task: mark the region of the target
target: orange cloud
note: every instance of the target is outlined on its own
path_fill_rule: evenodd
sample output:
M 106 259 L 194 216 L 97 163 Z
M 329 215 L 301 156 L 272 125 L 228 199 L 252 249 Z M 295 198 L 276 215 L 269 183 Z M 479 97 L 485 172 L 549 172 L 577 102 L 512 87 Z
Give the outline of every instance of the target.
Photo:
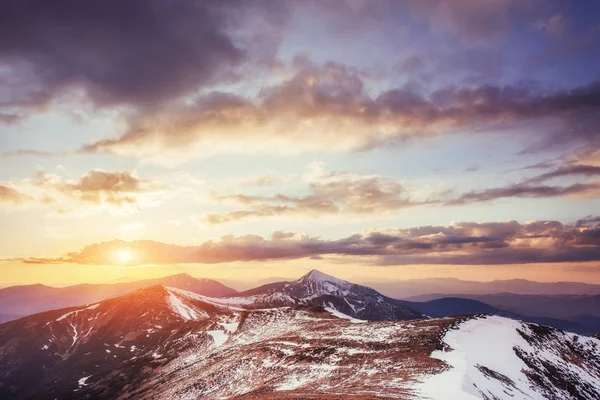
M 533 221 L 523 224 L 513 221 L 489 223 L 460 222 L 447 226 L 427 226 L 399 229 L 373 229 L 335 240 L 329 240 L 288 232 L 275 232 L 267 239 L 256 235 L 234 236 L 224 236 L 215 241 L 207 241 L 195 246 L 182 246 L 146 240 L 127 242 L 118 240 L 88 245 L 80 251 L 66 254 L 58 258 L 26 258 L 17 260 L 29 263 L 68 263 L 109 265 L 123 263 L 118 256 L 126 251 L 128 255 L 127 265 L 202 263 L 211 264 L 239 261 L 258 261 L 292 259 L 327 256 L 362 258 L 366 263 L 380 265 L 431 264 L 464 264 L 468 265 L 546 263 L 574 261 L 600 261 L 600 217 L 590 217 L 571 224 L 563 224 L 557 221 Z

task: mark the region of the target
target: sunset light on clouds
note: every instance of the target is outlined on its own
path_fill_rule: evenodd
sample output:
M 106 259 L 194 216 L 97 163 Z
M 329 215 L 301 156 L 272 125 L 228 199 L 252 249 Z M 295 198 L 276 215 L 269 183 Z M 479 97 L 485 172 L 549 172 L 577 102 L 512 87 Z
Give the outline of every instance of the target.
M 363 283 L 445 277 L 469 280 L 519 279 L 600 283 L 600 4 L 543 0 L 372 1 L 128 1 L 82 2 L 62 0 L 25 2 L 5 1 L 0 4 L 0 286 L 41 283 L 58 286 L 152 278 L 184 272 L 199 277 L 222 279 L 241 289 L 256 281 L 297 277 L 314 268 Z

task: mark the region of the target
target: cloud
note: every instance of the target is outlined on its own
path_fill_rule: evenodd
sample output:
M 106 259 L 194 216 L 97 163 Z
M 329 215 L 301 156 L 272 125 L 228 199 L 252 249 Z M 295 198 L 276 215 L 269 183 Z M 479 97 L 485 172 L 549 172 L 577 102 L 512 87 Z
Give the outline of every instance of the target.
M 424 199 L 420 200 L 411 198 L 409 191 L 405 186 L 392 179 L 375 175 L 363 175 L 347 172 L 327 171 L 319 165 L 311 165 L 311 172 L 306 177 L 308 194 L 299 196 L 279 193 L 271 196 L 238 194 L 230 195 L 216 195 L 214 199 L 219 202 L 232 203 L 244 206 L 243 210 L 219 213 L 210 213 L 202 215 L 197 219 L 208 224 L 220 224 L 238 221 L 250 218 L 271 217 L 309 217 L 314 218 L 326 215 L 386 215 L 399 210 L 425 204 L 433 204 L 432 200 Z
M 128 242 L 115 241 L 92 244 L 77 252 L 69 253 L 56 259 L 32 258 L 18 259 L 27 263 L 70 263 L 108 265 L 119 263 L 117 255 L 120 250 L 127 249 L 133 254 L 131 265 L 196 263 L 207 264 L 241 261 L 258 261 L 330 256 L 358 257 L 366 263 L 379 265 L 424 264 L 482 264 L 543 263 L 600 260 L 600 217 L 588 217 L 568 225 L 557 221 L 532 221 L 522 224 L 515 221 L 482 223 L 468 222 L 459 222 L 446 226 L 426 226 L 397 229 L 371 229 L 338 240 L 330 240 L 289 232 L 275 231 L 269 240 L 255 235 L 235 236 L 227 235 L 215 241 L 207 241 L 195 246 L 181 246 L 146 240 Z
M 265 88 L 254 97 L 215 92 L 202 95 L 191 102 L 164 108 L 157 112 L 129 114 L 126 121 L 127 129 L 120 137 L 102 139 L 84 146 L 80 151 L 84 153 L 105 152 L 151 158 L 167 158 L 174 153 L 181 159 L 206 156 L 218 153 L 269 151 L 276 147 L 284 154 L 310 150 L 331 151 L 355 150 L 403 143 L 407 140 L 461 132 L 476 134 L 522 130 L 531 131 L 530 121 L 552 121 L 553 127 L 547 130 L 532 133 L 537 140 L 528 152 L 554 145 L 592 143 L 596 138 L 600 100 L 600 82 L 564 90 L 550 90 L 523 84 L 503 86 L 481 85 L 450 86 L 428 92 L 409 86 L 394 88 L 375 94 L 365 86 L 367 75 L 362 71 L 333 62 L 316 65 L 305 59 L 296 59 L 294 66 L 296 72 L 291 78 Z
M 156 206 L 165 194 L 166 185 L 158 180 L 141 178 L 133 172 L 123 171 L 116 171 L 112 172 L 96 169 L 88 172 L 76 178 L 68 178 L 55 174 L 38 171 L 35 179 L 28 178 L 17 181 L 0 184 L 0 203 L 18 205 L 25 204 L 29 207 L 47 208 L 56 216 L 78 216 L 82 217 L 100 211 L 106 211 L 119 214 L 135 212 L 144 207 Z
M 536 29 L 544 32 L 550 36 L 556 37 L 560 37 L 564 36 L 567 32 L 569 28 L 570 22 L 568 18 L 561 14 L 554 14 L 554 15 L 546 19 L 539 20 L 536 25 Z
M 481 44 L 496 39 L 509 31 L 509 17 L 511 8 L 519 5 L 517 1 L 507 0 L 462 0 L 446 1 L 442 0 L 422 1 L 417 0 L 411 3 L 414 12 L 429 20 L 432 29 L 442 35 L 451 35 L 457 38 L 464 44 Z
M 544 181 L 561 177 L 591 177 L 600 175 L 600 167 L 571 164 L 566 164 L 553 170 L 507 186 L 486 188 L 481 190 L 455 194 L 455 190 L 433 191 L 425 187 L 403 184 L 396 180 L 378 175 L 359 174 L 345 171 L 328 171 L 319 163 L 309 165 L 310 170 L 303 178 L 307 194 L 302 195 L 279 193 L 271 195 L 255 195 L 244 193 L 225 195 L 214 194 L 212 200 L 222 204 L 230 203 L 243 207 L 232 211 L 205 214 L 192 217 L 196 220 L 212 225 L 230 223 L 253 218 L 291 217 L 296 218 L 317 218 L 330 215 L 338 215 L 346 217 L 374 216 L 379 217 L 390 215 L 405 209 L 420 206 L 436 205 L 455 206 L 492 201 L 505 198 L 545 198 L 564 197 L 572 199 L 579 199 L 600 197 L 600 181 L 576 182 L 564 186 L 543 184 Z M 541 168 L 541 164 L 527 169 Z M 464 171 L 476 171 L 476 167 Z
M 496 188 L 491 188 L 480 191 L 474 191 L 462 194 L 458 198 L 446 201 L 445 205 L 459 205 L 477 202 L 485 202 L 503 198 L 545 198 L 571 196 L 579 197 L 592 195 L 594 197 L 600 196 L 600 183 L 577 183 L 566 186 L 558 186 L 517 184 Z
M 559 177 L 579 176 L 583 176 L 587 177 L 596 176 L 600 175 L 600 166 L 582 165 L 566 165 L 547 173 L 541 174 L 526 181 L 529 183 L 536 183 Z
M 269 176 L 257 176 L 259 177 L 252 178 L 247 180 L 242 183 L 245 184 L 243 185 L 260 187 L 265 186 L 272 186 L 278 184 L 282 182 L 282 179 L 277 177 Z
M 27 195 L 20 192 L 8 186 L 0 185 L 0 203 L 9 203 L 15 205 L 21 204 L 27 201 L 31 201 L 33 199 Z
M 93 170 L 74 180 L 66 180 L 56 175 L 39 172 L 36 186 L 43 188 L 52 189 L 68 197 L 73 198 L 85 203 L 91 203 L 95 204 L 106 203 L 110 203 L 115 205 L 136 204 L 137 202 L 136 194 L 155 190 L 161 187 L 158 183 L 151 180 L 141 179 L 137 177 L 129 172 L 109 172 L 101 170 Z
M 238 66 L 257 57 L 259 52 L 253 36 L 261 25 L 265 29 L 285 18 L 285 6 L 278 2 L 255 2 L 248 4 L 235 1 L 201 1 L 185 0 L 173 2 L 156 0 L 109 0 L 91 3 L 68 0 L 60 0 L 49 3 L 42 0 L 22 1 L 4 1 L 0 7 L 0 61 L 5 67 L 0 75 L 7 99 L 0 104 L 12 107 L 41 107 L 70 91 L 80 91 L 97 106 L 123 105 L 138 108 L 153 108 L 215 82 L 236 80 Z
M 504 198 L 545 198 L 560 197 L 583 198 L 592 198 L 600 196 L 600 182 L 592 180 L 585 183 L 577 182 L 564 186 L 551 185 L 543 184 L 544 182 L 555 178 L 586 177 L 600 176 L 600 167 L 591 165 L 582 165 L 569 163 L 567 162 L 560 166 L 549 172 L 540 174 L 516 184 L 511 184 L 503 187 L 489 188 L 483 190 L 464 193 L 455 198 L 445 201 L 445 205 L 459 205 L 477 202 L 486 202 Z M 522 169 L 528 169 L 551 168 L 556 166 L 556 163 L 543 162 L 534 165 L 528 166 Z
M 59 155 L 59 154 L 47 151 L 35 150 L 15 150 L 17 151 L 12 151 L 0 153 L 0 158 L 8 158 L 26 156 L 30 156 L 47 157 Z

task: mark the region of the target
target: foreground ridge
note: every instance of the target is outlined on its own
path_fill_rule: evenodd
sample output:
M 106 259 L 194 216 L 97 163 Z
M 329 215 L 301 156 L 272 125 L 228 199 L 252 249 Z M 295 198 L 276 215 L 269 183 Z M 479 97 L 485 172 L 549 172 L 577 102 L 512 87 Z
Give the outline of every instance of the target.
M 176 288 L 155 286 L 90 305 L 47 312 L 0 325 L 0 398 L 103 398 L 170 399 L 193 398 L 216 399 L 237 397 L 246 399 L 351 398 L 446 399 L 451 394 L 461 399 L 505 398 L 508 393 L 513 399 L 597 399 L 600 394 L 600 341 L 533 324 L 528 324 L 501 317 L 483 315 L 402 321 L 358 321 L 333 309 L 307 304 L 259 309 L 227 299 L 211 298 Z

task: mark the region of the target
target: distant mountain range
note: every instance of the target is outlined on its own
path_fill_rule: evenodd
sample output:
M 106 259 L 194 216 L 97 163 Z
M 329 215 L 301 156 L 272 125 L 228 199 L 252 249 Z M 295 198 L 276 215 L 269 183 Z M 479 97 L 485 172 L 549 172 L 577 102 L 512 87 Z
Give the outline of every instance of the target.
M 156 285 L 92 304 L 45 312 L 0 325 L 0 399 L 224 399 L 407 399 L 600 399 L 600 340 L 566 333 L 560 330 L 500 317 L 479 315 L 459 317 L 413 319 L 418 313 L 370 289 L 313 271 L 296 281 L 220 298 L 211 297 L 178 288 Z M 347 302 L 345 310 L 386 319 L 399 311 L 406 321 L 364 321 L 341 312 L 341 299 Z M 359 304 L 359 293 L 370 300 Z M 448 301 L 436 300 L 450 311 Z
M 157 285 L 161 285 L 184 289 L 197 293 L 215 297 L 233 295 L 236 291 L 214 280 L 194 278 L 187 274 L 179 274 L 160 278 L 123 283 L 105 284 L 82 284 L 59 288 L 52 287 L 39 284 L 33 285 L 14 286 L 0 289 L 0 317 L 6 320 L 45 311 L 84 304 L 88 304 L 127 293 L 137 289 Z
M 389 297 L 401 299 L 409 299 L 416 296 L 437 293 L 442 293 L 446 295 L 475 294 L 488 294 L 503 293 L 526 294 L 555 295 L 600 295 L 600 285 L 577 282 L 538 282 L 520 279 L 506 280 L 496 280 L 489 282 L 469 281 L 452 278 L 427 278 L 385 282 L 366 282 L 367 286 L 374 288 Z
M 526 315 L 525 313 L 510 311 L 470 298 L 454 297 L 441 297 L 428 301 L 416 301 L 396 300 L 401 304 L 425 315 L 432 317 L 443 317 L 470 314 L 476 314 L 483 313 L 505 317 L 527 322 L 535 323 L 554 327 L 563 330 L 577 333 L 585 335 L 592 335 L 600 331 L 600 318 L 593 317 L 589 316 L 585 317 L 559 318 L 551 317 L 552 313 L 550 312 L 546 315 Z M 572 312 L 577 313 L 577 309 Z
M 457 297 L 476 300 L 490 305 L 503 310 L 530 316 L 558 318 L 563 319 L 573 319 L 589 317 L 600 318 L 600 295 L 528 295 L 509 293 L 499 293 L 482 295 L 474 294 L 461 294 Z M 406 300 L 419 302 L 426 301 L 448 297 L 450 294 L 429 294 L 412 297 Z
M 400 300 L 386 296 L 368 287 L 351 283 L 314 270 L 295 281 L 270 283 L 240 293 L 214 280 L 194 278 L 187 274 L 181 274 L 155 279 L 124 283 L 94 285 L 88 284 L 57 288 L 40 285 L 16 286 L 0 290 L 0 323 L 12 320 L 38 312 L 83 304 L 89 304 L 141 288 L 158 285 L 182 289 L 205 296 L 227 298 L 229 303 L 247 307 L 266 308 L 303 305 L 308 306 L 319 306 L 334 310 L 352 318 L 364 320 L 401 320 L 421 318 L 425 315 L 431 317 L 441 317 L 479 313 L 487 313 L 551 326 L 585 335 L 600 333 L 600 296 L 578 295 L 566 295 L 548 296 L 506 294 L 480 295 L 428 294 Z

